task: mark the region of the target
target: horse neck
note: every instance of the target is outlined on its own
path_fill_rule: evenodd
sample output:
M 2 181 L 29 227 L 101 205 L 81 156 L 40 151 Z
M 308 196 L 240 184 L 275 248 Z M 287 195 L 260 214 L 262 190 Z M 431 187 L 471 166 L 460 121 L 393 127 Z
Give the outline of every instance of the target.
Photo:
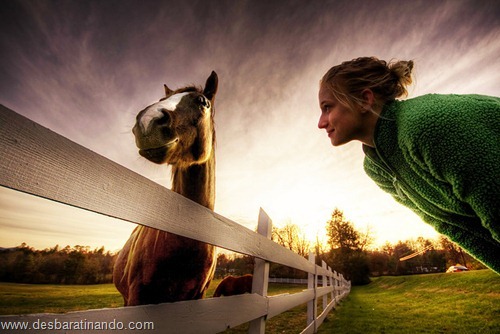
M 213 149 L 211 155 L 207 161 L 201 164 L 197 164 L 186 167 L 173 166 L 172 171 L 172 190 L 212 210 L 214 209 L 215 195 L 215 157 Z

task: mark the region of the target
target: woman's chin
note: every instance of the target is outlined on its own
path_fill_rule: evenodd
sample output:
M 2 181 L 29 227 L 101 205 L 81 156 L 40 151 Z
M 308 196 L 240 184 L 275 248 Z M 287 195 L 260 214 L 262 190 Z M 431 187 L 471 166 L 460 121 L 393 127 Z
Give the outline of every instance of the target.
M 333 137 L 332 136 L 331 141 L 332 146 L 336 147 L 344 145 L 348 143 L 350 141 L 342 140 L 338 140 L 337 138 Z

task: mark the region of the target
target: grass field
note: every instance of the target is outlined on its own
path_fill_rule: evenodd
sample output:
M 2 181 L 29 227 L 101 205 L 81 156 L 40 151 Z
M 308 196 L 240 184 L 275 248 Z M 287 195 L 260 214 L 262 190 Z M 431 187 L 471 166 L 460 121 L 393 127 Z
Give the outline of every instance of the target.
M 488 270 L 482 270 L 463 273 L 388 277 L 375 278 L 369 286 L 353 287 L 351 293 L 336 310 L 332 311 L 320 328 L 318 333 L 494 333 L 500 333 L 500 276 Z M 83 286 L 31 285 L 0 283 L 0 314 L 17 314 L 51 312 L 55 313 L 79 310 L 122 306 L 122 299 L 112 284 Z M 304 304 L 266 322 L 266 333 L 299 333 L 306 325 L 306 308 Z M 269 290 L 269 294 L 276 294 L 301 291 L 305 286 L 271 284 Z M 226 333 L 246 333 L 247 324 L 231 330 Z M 211 297 L 219 281 L 214 281 L 206 295 Z
M 500 333 L 500 276 L 489 270 L 482 270 L 460 273 L 389 277 L 376 278 L 371 284 L 361 287 L 354 287 L 349 295 L 338 309 L 331 313 L 320 329 L 319 333 L 475 333 Z

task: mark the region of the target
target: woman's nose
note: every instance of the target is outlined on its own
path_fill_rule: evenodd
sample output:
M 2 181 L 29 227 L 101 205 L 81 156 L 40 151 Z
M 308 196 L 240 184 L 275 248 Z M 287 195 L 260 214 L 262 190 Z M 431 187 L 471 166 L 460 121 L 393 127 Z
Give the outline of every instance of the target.
M 318 124 L 318 128 L 321 129 L 326 128 L 328 125 L 328 120 L 325 114 L 322 113 L 319 119 Z

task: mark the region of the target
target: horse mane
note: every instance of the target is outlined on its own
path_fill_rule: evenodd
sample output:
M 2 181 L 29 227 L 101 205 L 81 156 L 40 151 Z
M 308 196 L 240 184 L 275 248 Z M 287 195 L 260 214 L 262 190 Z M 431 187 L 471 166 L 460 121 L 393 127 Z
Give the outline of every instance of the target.
M 203 93 L 203 89 L 199 86 L 191 85 L 192 86 L 182 87 L 184 88 L 179 88 L 173 91 L 171 91 L 171 94 L 162 98 L 161 97 L 159 101 L 163 101 L 170 97 L 171 96 L 179 93 L 194 92 Z
M 203 93 L 203 89 L 199 86 L 192 85 L 190 86 L 189 86 L 175 90 L 173 94 L 188 92 L 196 92 Z

